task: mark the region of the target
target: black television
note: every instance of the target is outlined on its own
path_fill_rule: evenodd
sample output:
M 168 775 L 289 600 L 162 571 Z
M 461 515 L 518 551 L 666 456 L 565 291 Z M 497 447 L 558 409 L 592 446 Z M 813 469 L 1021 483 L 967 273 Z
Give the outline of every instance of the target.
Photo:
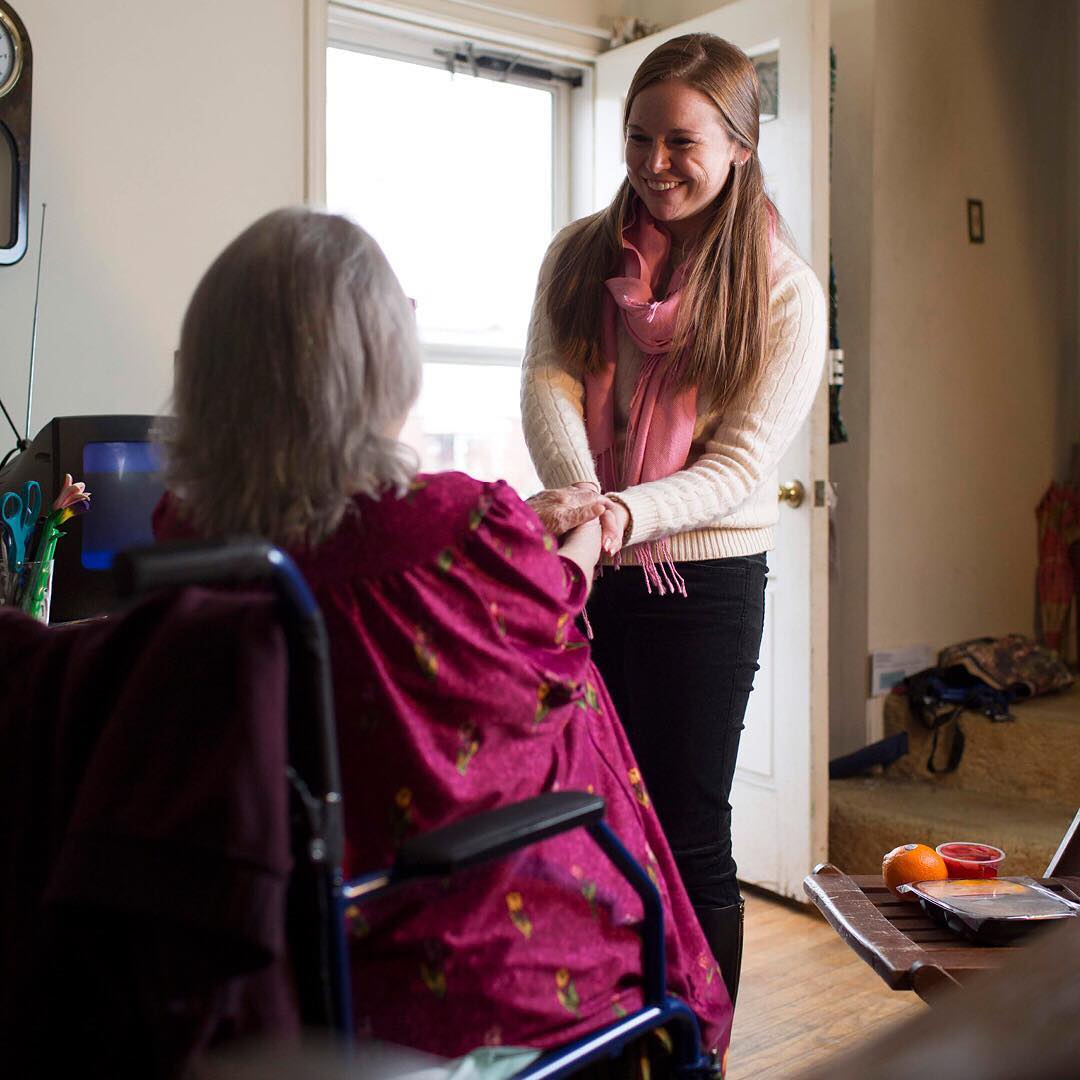
M 107 614 L 121 605 L 113 589 L 111 566 L 116 553 L 130 546 L 152 542 L 151 513 L 164 490 L 159 451 L 150 433 L 162 423 L 161 418 L 141 415 L 56 417 L 44 426 L 26 449 L 0 472 L 0 491 L 12 490 L 31 479 L 41 484 L 43 511 L 49 507 L 62 486 L 65 473 L 85 482 L 92 495 L 90 511 L 67 522 L 57 548 L 53 577 L 50 622 L 58 623 Z

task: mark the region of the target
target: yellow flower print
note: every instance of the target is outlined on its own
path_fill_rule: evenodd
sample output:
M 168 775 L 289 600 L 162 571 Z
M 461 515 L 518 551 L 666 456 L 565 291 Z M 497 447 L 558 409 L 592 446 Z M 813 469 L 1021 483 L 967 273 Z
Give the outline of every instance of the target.
M 439 661 L 437 656 L 430 646 L 430 637 L 422 627 L 416 626 L 414 637 L 414 653 L 422 671 L 430 679 L 436 679 L 439 667 Z
M 414 479 L 410 484 L 405 497 L 407 503 L 412 503 L 414 496 L 419 492 L 423 490 L 428 486 L 428 482 L 423 480 Z
M 471 721 L 465 721 L 459 728 L 459 744 L 456 755 L 456 768 L 460 775 L 466 775 L 470 764 L 480 747 L 480 743 L 476 736 L 476 727 Z
M 556 991 L 557 1000 L 564 1008 L 575 1016 L 579 1016 L 580 998 L 567 968 L 559 968 L 555 975 Z
M 493 600 L 489 605 L 489 613 L 495 624 L 498 635 L 504 639 L 507 635 L 507 626 L 506 621 L 496 603 Z
M 555 644 L 561 646 L 566 646 L 567 630 L 569 623 L 569 614 L 565 612 L 559 616 L 556 625 L 555 640 Z
M 596 903 L 597 889 L 597 883 L 593 880 L 589 879 L 582 882 L 581 890 L 582 894 L 588 902 L 591 913 L 594 918 L 598 918 L 598 912 Z
M 658 861 L 650 845 L 646 841 L 645 846 L 645 868 L 648 875 L 654 886 L 659 890 L 660 884 L 658 874 Z
M 583 711 L 591 709 L 595 712 L 601 712 L 597 688 L 591 682 L 586 682 L 584 688 L 583 697 L 577 701 L 577 708 Z
M 550 684 L 543 680 L 539 685 L 537 691 L 537 701 L 534 716 L 534 727 L 538 725 L 543 721 L 550 711 L 550 707 L 546 702 L 551 690 Z
M 368 936 L 371 928 L 358 905 L 352 904 L 345 908 L 345 915 L 349 936 L 358 939 L 362 939 Z
M 437 565 L 440 571 L 444 573 L 448 573 L 454 564 L 454 555 L 452 549 L 446 547 L 437 555 Z
M 552 534 L 545 532 L 543 539 L 543 547 L 550 553 L 555 551 L 557 546 L 554 536 Z
M 620 1019 L 626 1017 L 628 1014 L 627 1010 L 623 1007 L 619 1000 L 619 996 L 617 995 L 613 995 L 611 1008 L 614 1015 Z
M 705 972 L 706 984 L 710 985 L 714 977 L 718 976 L 720 972 L 719 968 L 712 957 L 705 953 L 701 953 L 698 958 L 697 962 L 699 967 Z
M 402 787 L 396 793 L 394 799 L 394 806 L 390 814 L 390 829 L 395 844 L 400 844 L 409 828 L 413 824 L 412 793 L 408 787 Z
M 421 978 L 425 985 L 437 998 L 442 999 L 446 997 L 447 984 L 445 971 L 435 965 L 422 962 L 420 966 Z
M 639 771 L 635 766 L 628 771 L 628 779 L 632 790 L 636 799 L 643 808 L 649 809 L 651 804 L 649 796 L 645 787 Z
M 598 918 L 598 912 L 596 903 L 597 889 L 597 882 L 586 877 L 583 869 L 577 865 L 571 865 L 571 874 L 579 883 L 581 893 L 588 903 L 590 911 L 594 918 Z
M 645 1045 L 643 1041 L 639 1046 L 639 1061 L 638 1076 L 639 1080 L 652 1080 L 651 1065 Z
M 470 530 L 475 531 L 479 528 L 491 506 L 491 496 L 483 495 L 477 505 L 470 513 L 468 521 Z
M 514 891 L 507 894 L 505 898 L 511 922 L 526 939 L 530 938 L 533 931 L 533 925 L 527 914 L 523 909 L 523 898 L 519 892 Z

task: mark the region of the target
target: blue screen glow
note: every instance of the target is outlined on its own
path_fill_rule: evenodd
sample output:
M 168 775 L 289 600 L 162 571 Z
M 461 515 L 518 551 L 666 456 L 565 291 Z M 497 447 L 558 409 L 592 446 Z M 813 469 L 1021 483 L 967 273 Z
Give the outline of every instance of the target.
M 75 478 L 84 480 L 92 496 L 90 509 L 82 518 L 83 532 L 81 562 L 87 570 L 105 570 L 110 568 L 116 553 L 128 547 L 153 542 L 151 514 L 164 490 L 158 446 L 148 441 L 132 442 L 92 442 L 83 446 L 83 475 Z

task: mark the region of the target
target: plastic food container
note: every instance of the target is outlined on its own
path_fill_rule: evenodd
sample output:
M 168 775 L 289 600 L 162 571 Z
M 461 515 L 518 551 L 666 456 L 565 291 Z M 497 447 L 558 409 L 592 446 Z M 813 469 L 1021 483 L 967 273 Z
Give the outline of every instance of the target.
M 1054 893 L 1027 877 L 998 879 L 936 880 L 898 886 L 900 892 L 918 899 L 929 917 L 981 944 L 989 945 L 1006 943 L 1017 935 L 1080 914 L 1080 905 Z
M 949 842 L 938 845 L 936 850 L 945 862 L 949 878 L 984 879 L 997 877 L 1000 864 L 1005 860 L 1005 853 L 1002 849 L 986 844 L 974 842 Z

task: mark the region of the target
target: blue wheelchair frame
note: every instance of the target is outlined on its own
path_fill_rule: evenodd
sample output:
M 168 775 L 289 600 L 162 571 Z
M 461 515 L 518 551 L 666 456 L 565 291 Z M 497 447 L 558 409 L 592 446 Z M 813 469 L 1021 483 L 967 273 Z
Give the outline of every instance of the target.
M 517 1075 L 522 1080 L 570 1076 L 588 1064 L 615 1057 L 649 1031 L 664 1027 L 671 1036 L 673 1072 L 680 1077 L 720 1077 L 720 1067 L 713 1057 L 702 1052 L 697 1018 L 685 1003 L 667 994 L 663 911 L 659 893 L 650 878 L 603 821 L 604 799 L 582 792 L 554 792 L 480 814 L 404 841 L 393 866 L 346 882 L 343 875 L 344 821 L 327 636 L 320 610 L 302 574 L 288 555 L 263 540 L 239 538 L 221 543 L 187 541 L 130 550 L 117 558 L 114 571 L 118 593 L 128 597 L 163 587 L 271 582 L 279 599 L 289 647 L 290 782 L 294 809 L 294 887 L 290 889 L 289 934 L 304 1023 L 338 1032 L 346 1054 L 354 1036 L 344 912 L 346 905 L 374 897 L 406 882 L 444 878 L 470 866 L 486 862 L 575 828 L 584 828 L 639 895 L 643 905 L 643 1007 L 563 1047 L 544 1052 Z M 306 723 L 302 739 L 291 719 L 304 715 Z

